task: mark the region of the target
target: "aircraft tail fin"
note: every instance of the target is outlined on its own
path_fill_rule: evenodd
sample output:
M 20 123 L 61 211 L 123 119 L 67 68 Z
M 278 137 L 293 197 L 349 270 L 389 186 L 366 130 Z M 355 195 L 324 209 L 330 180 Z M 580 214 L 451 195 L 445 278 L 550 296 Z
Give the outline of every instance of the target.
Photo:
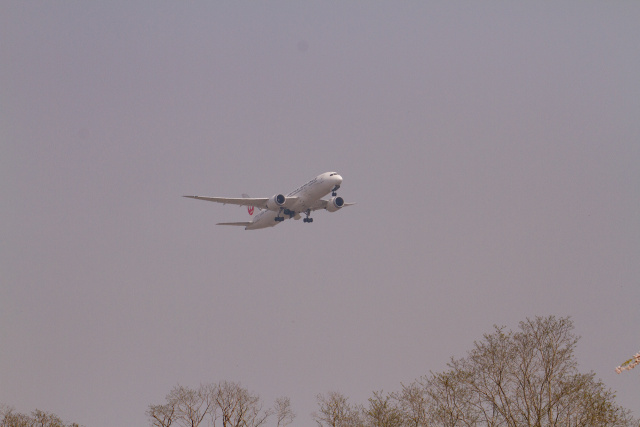
M 247 206 L 247 209 L 249 216 L 253 217 L 254 216 L 255 208 L 254 206 Z M 251 197 L 247 194 L 242 194 L 242 197 L 245 198 L 249 198 Z M 260 211 L 259 207 L 258 210 L 259 211 Z

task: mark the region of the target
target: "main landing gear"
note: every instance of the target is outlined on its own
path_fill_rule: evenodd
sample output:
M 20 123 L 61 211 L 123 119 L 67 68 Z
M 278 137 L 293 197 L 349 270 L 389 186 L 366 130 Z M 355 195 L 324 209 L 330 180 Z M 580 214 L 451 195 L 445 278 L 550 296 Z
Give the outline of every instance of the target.
M 311 223 L 313 222 L 313 218 L 310 218 L 310 209 L 308 209 L 305 213 L 306 217 L 303 220 L 304 223 Z
M 285 209 L 281 208 L 278 213 L 278 215 L 273 219 L 277 222 L 281 222 L 285 220 L 285 218 L 280 214 L 284 213 L 284 215 L 288 215 L 290 219 L 291 217 L 292 219 L 295 214 L 295 212 L 288 209 Z

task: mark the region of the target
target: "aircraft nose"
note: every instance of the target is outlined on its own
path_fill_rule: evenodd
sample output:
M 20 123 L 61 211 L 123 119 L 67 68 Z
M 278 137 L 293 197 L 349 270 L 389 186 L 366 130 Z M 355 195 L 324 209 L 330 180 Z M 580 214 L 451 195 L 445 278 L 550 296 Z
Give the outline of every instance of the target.
M 341 184 L 343 180 L 341 176 L 337 174 L 332 177 L 336 180 L 338 186 L 339 185 Z

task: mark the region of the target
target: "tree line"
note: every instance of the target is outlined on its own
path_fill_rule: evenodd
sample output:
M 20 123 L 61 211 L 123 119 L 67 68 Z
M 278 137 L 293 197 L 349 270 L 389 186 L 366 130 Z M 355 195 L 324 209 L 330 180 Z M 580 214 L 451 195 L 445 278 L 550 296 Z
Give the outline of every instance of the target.
M 493 332 L 476 341 L 465 357 L 451 359 L 445 371 L 425 375 L 393 392 L 375 391 L 366 404 L 351 404 L 346 396 L 336 391 L 317 395 L 318 408 L 310 417 L 318 427 L 545 427 L 557 426 L 578 427 L 639 427 L 638 423 L 627 409 L 616 404 L 614 392 L 597 379 L 593 372 L 580 373 L 574 352 L 578 341 L 571 319 L 549 316 L 523 320 L 515 332 L 495 325 Z M 177 386 L 167 396 L 165 404 L 149 406 L 147 414 L 153 427 L 169 427 L 173 425 L 184 427 L 260 427 L 273 418 L 271 425 L 283 427 L 294 422 L 295 416 L 288 398 L 279 398 L 273 408 L 264 408 L 258 396 L 236 383 L 222 382 L 193 389 Z M 296 424 L 309 425 L 306 420 Z
M 5 406 L 0 406 L 0 427 L 81 427 L 75 423 L 65 424 L 57 415 L 36 409 L 29 414 L 17 412 L 14 408 Z
M 288 397 L 277 398 L 273 406 L 265 407 L 259 396 L 238 383 L 226 381 L 201 385 L 195 388 L 176 385 L 167 395 L 164 403 L 149 405 L 146 412 L 149 424 L 154 427 L 246 427 L 302 425 L 314 424 L 320 427 L 562 427 L 636 427 L 640 425 L 630 412 L 616 403 L 615 394 L 591 373 L 580 373 L 574 352 L 578 341 L 571 319 L 549 316 L 523 320 L 515 332 L 495 325 L 493 332 L 483 336 L 464 357 L 450 359 L 446 370 L 423 376 L 393 392 L 375 391 L 365 404 L 352 404 L 347 397 L 337 391 L 317 395 L 317 409 L 309 419 L 298 421 Z M 20 414 L 5 407 L 0 413 L 0 427 L 77 427 L 77 423 L 66 425 L 55 415 L 36 410 L 30 415 Z
M 374 392 L 367 405 L 351 405 L 342 394 L 335 392 L 318 396 L 319 410 L 313 417 L 318 426 L 344 427 L 348 426 L 377 427 L 431 426 L 446 427 L 521 427 L 565 426 L 574 427 L 636 427 L 640 424 L 631 416 L 630 411 L 616 404 L 614 392 L 607 388 L 593 373 L 579 373 L 574 351 L 579 338 L 573 333 L 573 325 L 570 318 L 544 317 L 520 322 L 518 332 L 506 331 L 504 327 L 495 327 L 494 332 L 483 336 L 462 359 L 451 358 L 446 371 L 424 376 L 392 393 Z

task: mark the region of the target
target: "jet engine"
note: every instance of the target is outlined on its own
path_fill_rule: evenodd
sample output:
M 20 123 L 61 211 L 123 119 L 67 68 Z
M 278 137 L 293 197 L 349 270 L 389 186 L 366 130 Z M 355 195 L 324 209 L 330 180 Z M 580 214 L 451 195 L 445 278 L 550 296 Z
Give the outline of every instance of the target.
M 276 211 L 283 207 L 286 201 L 286 197 L 281 194 L 277 194 L 273 196 L 267 201 L 267 209 L 274 211 Z
M 334 212 L 338 210 L 342 207 L 344 206 L 344 200 L 342 197 L 336 196 L 330 199 L 327 204 L 326 210 L 330 212 Z

